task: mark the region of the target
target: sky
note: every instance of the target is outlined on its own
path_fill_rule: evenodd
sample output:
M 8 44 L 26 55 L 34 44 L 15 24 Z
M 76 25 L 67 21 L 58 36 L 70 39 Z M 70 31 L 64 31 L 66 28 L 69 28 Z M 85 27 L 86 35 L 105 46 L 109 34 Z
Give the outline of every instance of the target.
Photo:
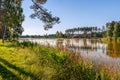
M 51 34 L 55 34 L 57 30 L 58 31 L 62 31 L 64 33 L 65 30 L 71 28 L 78 27 L 91 26 L 95 26 L 102 27 L 104 25 L 108 22 L 115 21 L 120 21 L 120 0 L 47 0 L 47 2 L 42 6 L 45 8 L 53 14 L 53 16 L 58 16 L 60 19 L 61 23 L 59 24 L 54 25 L 53 28 L 46 31 L 44 30 L 43 25 L 44 25 L 40 20 L 36 18 L 37 19 L 32 19 L 29 17 L 32 12 L 33 14 L 33 10 L 30 9 L 30 5 L 32 5 L 32 4 L 31 0 L 23 0 L 22 6 L 24 11 L 25 19 L 25 20 L 22 25 L 24 29 L 23 35 L 40 35 Z

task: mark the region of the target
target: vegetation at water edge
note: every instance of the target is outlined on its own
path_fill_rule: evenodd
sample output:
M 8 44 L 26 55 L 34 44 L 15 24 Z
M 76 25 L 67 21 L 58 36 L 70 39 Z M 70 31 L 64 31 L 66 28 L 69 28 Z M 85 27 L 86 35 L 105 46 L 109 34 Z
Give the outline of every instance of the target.
M 45 46 L 39 45 L 35 43 L 28 42 L 16 43 L 7 42 L 4 44 L 0 44 L 0 68 L 1 70 L 0 75 L 0 79 L 3 80 L 42 80 L 64 80 L 107 80 L 114 78 L 115 80 L 119 77 L 113 76 L 113 77 L 107 74 L 103 71 L 105 68 L 99 71 L 100 70 L 96 70 L 93 63 L 88 61 L 83 61 L 80 56 L 74 54 L 70 54 L 67 51 L 55 48 L 51 48 L 50 46 Z M 109 74 L 111 74 L 110 72 Z

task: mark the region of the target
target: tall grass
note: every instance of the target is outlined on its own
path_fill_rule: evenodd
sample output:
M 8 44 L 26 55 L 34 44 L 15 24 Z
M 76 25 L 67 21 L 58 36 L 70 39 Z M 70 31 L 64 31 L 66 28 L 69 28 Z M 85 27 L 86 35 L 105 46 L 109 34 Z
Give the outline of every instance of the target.
M 48 46 L 41 46 L 35 43 L 28 42 L 25 42 L 21 43 L 18 45 L 23 47 L 23 48 L 27 47 L 28 49 L 28 46 L 31 50 L 35 51 L 35 55 L 36 53 L 39 58 L 39 63 L 41 66 L 48 67 L 54 69 L 55 73 L 54 71 L 54 74 L 50 74 L 53 76 L 51 76 L 51 80 L 99 80 L 101 79 L 101 75 L 95 72 L 95 69 L 92 68 L 94 68 L 92 63 L 88 62 L 83 62 L 81 58 L 80 57 L 68 52 L 68 51 L 63 52 L 61 49 L 53 48 L 52 48 Z
M 99 65 L 99 68 L 95 68 L 97 67 L 91 62 L 86 60 L 86 61 L 82 59 L 80 55 L 76 55 L 75 53 L 68 52 L 68 51 L 63 49 L 62 47 L 61 50 L 59 46 L 59 49 L 55 48 L 51 48 L 50 46 L 47 46 L 47 48 L 49 48 L 47 53 L 49 54 L 47 55 L 51 55 L 52 61 L 53 61 L 57 62 L 54 64 L 58 66 L 54 66 L 55 70 L 57 70 L 57 74 L 56 72 L 54 76 L 52 76 L 52 79 L 59 80 L 71 80 L 69 79 L 74 80 L 118 80 L 120 79 L 119 75 L 120 77 L 120 69 L 118 69 L 119 68 L 118 66 L 117 71 L 116 72 L 116 67 L 114 67 L 114 64 L 109 65 L 109 66 L 105 64 L 103 64 Z M 51 51 L 52 51 L 52 53 L 48 52 Z M 42 47 L 46 47 L 45 46 L 41 46 Z M 39 50 L 38 53 L 40 53 Z M 40 46 L 38 45 L 39 48 Z M 58 65 L 59 63 L 59 67 Z
M 22 43 L 13 44 L 9 43 L 9 44 L 0 45 L 0 79 L 3 80 L 119 80 L 120 78 L 115 76 L 113 77 L 110 75 L 111 76 L 107 76 L 107 71 L 105 73 L 105 70 L 107 70 L 106 67 L 102 65 L 101 68 L 97 69 L 95 69 L 95 67 L 93 63 L 89 61 L 86 60 L 86 61 L 83 60 L 80 55 L 77 55 L 73 53 L 71 53 L 65 50 L 57 48 L 53 48 L 49 46 L 38 45 L 37 43 L 25 42 L 20 42 Z M 110 74 L 112 73 L 108 73 Z

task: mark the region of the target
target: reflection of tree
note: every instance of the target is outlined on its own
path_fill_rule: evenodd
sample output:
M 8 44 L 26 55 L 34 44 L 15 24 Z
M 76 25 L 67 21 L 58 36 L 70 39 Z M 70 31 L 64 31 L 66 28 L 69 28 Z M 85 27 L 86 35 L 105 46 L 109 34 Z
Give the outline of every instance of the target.
M 90 42 L 91 44 L 95 44 L 96 45 L 99 41 L 96 39 L 91 39 Z
M 65 45 L 66 48 L 70 46 L 70 41 L 71 40 L 67 39 Z
M 91 49 L 96 51 L 100 48 L 99 45 L 97 47 L 97 43 L 98 43 L 100 42 L 96 39 L 91 39 L 90 42 L 92 47 L 93 48 Z
M 85 38 L 84 40 L 83 38 L 84 46 L 87 46 L 87 42 Z
M 104 45 L 102 48 L 102 53 L 106 54 L 105 51 L 106 51 L 106 47 Z
M 67 48 L 68 48 L 75 51 L 81 52 L 82 51 L 86 51 L 84 52 L 88 51 L 86 52 L 95 50 L 97 51 L 98 48 L 101 48 L 97 46 L 97 41 L 96 40 L 90 41 L 86 39 L 82 39 L 82 41 L 83 45 L 81 45 L 79 41 L 81 40 L 76 39 L 75 41 L 71 41 L 71 45 L 69 41 L 67 41 L 68 45 L 67 43 Z M 90 42 L 90 46 L 88 43 L 86 42 Z M 79 45 L 74 44 L 77 43 Z M 74 42 L 76 43 L 73 43 Z M 93 43 L 92 44 L 92 42 L 93 42 Z
M 63 44 L 63 40 L 57 40 L 56 43 L 56 47 L 61 48 L 59 49 L 64 48 Z
M 107 46 L 107 54 L 112 57 L 120 57 L 120 43 L 114 43 L 116 42 L 112 43 L 109 43 Z
M 78 43 L 79 43 L 79 40 L 81 39 L 75 39 L 75 42 Z

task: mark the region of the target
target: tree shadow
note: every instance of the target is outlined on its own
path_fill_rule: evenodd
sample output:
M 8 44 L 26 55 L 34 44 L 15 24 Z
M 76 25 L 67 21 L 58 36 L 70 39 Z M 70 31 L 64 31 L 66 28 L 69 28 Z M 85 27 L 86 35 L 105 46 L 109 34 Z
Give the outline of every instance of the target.
M 22 68 L 20 68 L 8 62 L 8 61 L 5 60 L 6 60 L 0 57 L 0 62 L 2 62 L 3 64 L 6 65 L 7 67 L 11 68 L 17 71 L 21 74 L 25 75 L 25 76 L 28 76 L 31 77 L 32 80 L 37 80 L 37 77 L 35 75 L 29 72 L 24 71 Z M 5 70 L 5 72 L 3 71 L 4 73 L 10 73 L 12 78 L 12 72 L 9 71 L 8 70 Z M 0 69 L 2 67 L 4 69 L 2 66 L 0 66 Z M 10 75 L 8 76 L 8 79 Z M 19 80 L 18 78 L 17 80 Z M 1 71 L 1 70 L 0 70 Z M 8 72 L 7 71 L 8 71 Z M 1 72 L 0 72 L 1 73 Z M 14 76 L 14 75 L 13 75 Z M 16 79 L 15 79 L 16 80 Z
M 4 44 L 0 44 L 1 47 L 8 47 L 9 48 L 14 47 L 18 47 L 18 45 L 14 44 L 10 44 L 8 45 Z
M 8 80 L 22 80 L 10 71 L 0 64 L 0 74 L 3 79 Z

